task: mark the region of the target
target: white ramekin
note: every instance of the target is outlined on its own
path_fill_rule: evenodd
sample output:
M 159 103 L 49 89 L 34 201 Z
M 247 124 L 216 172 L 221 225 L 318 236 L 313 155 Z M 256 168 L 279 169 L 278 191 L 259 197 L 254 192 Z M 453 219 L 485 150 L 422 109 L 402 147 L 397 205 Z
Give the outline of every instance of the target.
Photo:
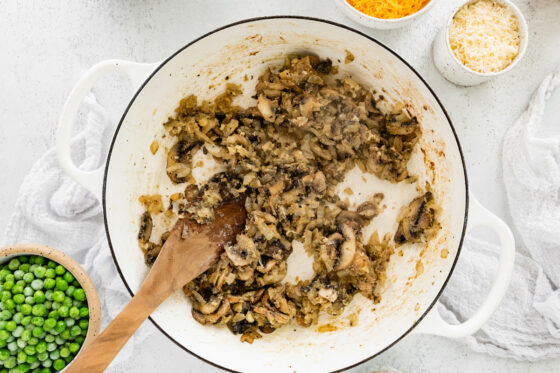
M 429 11 L 439 0 L 432 0 L 417 12 L 405 17 L 394 19 L 386 19 L 376 18 L 365 14 L 359 11 L 348 3 L 346 0 L 335 0 L 338 6 L 342 9 L 346 16 L 347 16 L 356 22 L 370 28 L 379 29 L 393 29 L 403 27 L 408 25 Z
M 464 65 L 457 59 L 452 50 L 449 41 L 449 29 L 456 13 L 465 5 L 475 2 L 479 0 L 472 0 L 463 4 L 454 11 L 436 37 L 433 43 L 433 59 L 435 65 L 443 76 L 448 80 L 458 85 L 467 86 L 477 85 L 492 79 L 497 76 L 504 74 L 513 69 L 516 64 L 521 60 L 525 53 L 528 41 L 528 27 L 525 19 L 518 7 L 508 0 L 493 0 L 512 9 L 519 21 L 519 29 L 521 40 L 519 53 L 508 67 L 498 72 L 481 73 L 471 70 Z

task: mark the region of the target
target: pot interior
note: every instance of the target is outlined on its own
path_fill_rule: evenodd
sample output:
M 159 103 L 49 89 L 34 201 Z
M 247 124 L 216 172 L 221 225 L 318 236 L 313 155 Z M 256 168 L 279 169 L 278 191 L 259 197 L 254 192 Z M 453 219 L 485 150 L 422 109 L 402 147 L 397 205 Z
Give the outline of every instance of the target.
M 441 208 L 440 221 L 442 228 L 438 236 L 425 245 L 406 245 L 391 258 L 381 302 L 376 304 L 358 295 L 337 319 L 323 316 L 318 325 L 304 328 L 294 324 L 267 335 L 251 344 L 243 343 L 226 328 L 202 326 L 190 316 L 190 304 L 180 291 L 169 299 L 152 314 L 153 321 L 180 346 L 213 363 L 229 369 L 247 371 L 330 371 L 348 367 L 379 353 L 407 333 L 430 308 L 445 285 L 457 257 L 464 230 L 466 206 L 466 180 L 461 152 L 450 122 L 439 102 L 427 86 L 411 68 L 385 47 L 355 31 L 323 21 L 301 18 L 281 17 L 247 21 L 218 30 L 190 44 L 164 63 L 146 83 L 131 103 L 116 133 L 109 158 L 104 191 L 104 202 L 108 234 L 116 262 L 129 289 L 135 293 L 148 272 L 136 239 L 142 207 L 138 201 L 139 195 L 159 193 L 165 196 L 185 188 L 171 184 L 165 172 L 165 147 L 171 148 L 171 138 L 162 139 L 163 123 L 172 115 L 180 99 L 189 94 L 196 94 L 199 99 L 211 99 L 223 91 L 226 81 L 243 86 L 244 97 L 238 102 L 242 105 L 250 103 L 257 77 L 271 64 L 281 64 L 286 54 L 311 53 L 330 58 L 338 65 L 341 75 L 352 75 L 357 81 L 382 92 L 393 104 L 404 105 L 421 123 L 423 135 L 409 166 L 409 172 L 418 175 L 420 186 L 428 181 Z M 396 232 L 396 215 L 401 207 L 420 193 L 403 183 L 392 185 L 367 174 L 365 179 L 355 170 L 350 172 L 341 188 L 351 184 L 354 193 L 349 199 L 351 203 L 359 203 L 376 192 L 385 192 L 385 212 L 371 222 L 379 232 Z M 289 259 L 289 275 L 304 271 L 306 259 L 304 254 L 301 260 Z M 211 171 L 207 163 L 205 169 L 195 171 L 195 177 L 206 178 Z M 150 144 L 157 139 L 161 149 L 153 156 L 150 151 Z M 347 49 L 356 57 L 352 63 L 344 64 Z M 333 331 L 319 332 L 327 323 Z M 358 325 L 350 326 L 350 320 L 356 316 Z

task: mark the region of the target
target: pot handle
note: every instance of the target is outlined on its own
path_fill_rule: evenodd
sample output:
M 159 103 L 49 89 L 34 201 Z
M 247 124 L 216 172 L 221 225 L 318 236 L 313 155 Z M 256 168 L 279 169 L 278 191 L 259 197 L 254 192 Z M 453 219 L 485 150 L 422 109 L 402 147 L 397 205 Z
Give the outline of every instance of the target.
M 472 194 L 470 194 L 468 223 L 467 231 L 471 230 L 475 227 L 480 226 L 485 226 L 490 228 L 498 234 L 500 242 L 501 251 L 499 265 L 494 282 L 486 299 L 477 311 L 467 320 L 460 324 L 454 325 L 448 323 L 442 319 L 435 305 L 413 332 L 436 335 L 455 338 L 465 337 L 473 334 L 480 329 L 498 307 L 508 288 L 514 267 L 515 251 L 515 243 L 513 235 L 507 224 L 484 207 L 480 203 Z
M 112 72 L 120 72 L 126 74 L 133 85 L 134 92 L 143 84 L 147 77 L 160 63 L 139 63 L 121 60 L 106 60 L 96 64 L 85 73 L 72 90 L 62 109 L 56 136 L 56 151 L 60 166 L 67 174 L 84 187 L 95 195 L 98 200 L 101 200 L 102 194 L 102 188 L 105 165 L 101 165 L 98 169 L 91 171 L 84 171 L 78 168 L 73 162 L 71 158 L 70 149 L 72 134 L 72 130 L 79 107 L 87 94 L 95 83 L 103 76 Z

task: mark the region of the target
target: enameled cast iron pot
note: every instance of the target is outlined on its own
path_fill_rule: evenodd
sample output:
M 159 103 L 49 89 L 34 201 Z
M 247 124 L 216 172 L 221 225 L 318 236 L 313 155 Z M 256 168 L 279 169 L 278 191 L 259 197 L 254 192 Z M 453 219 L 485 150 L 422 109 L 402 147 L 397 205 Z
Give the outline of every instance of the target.
M 226 81 L 240 84 L 244 89 L 244 104 L 250 103 L 256 79 L 270 63 L 281 63 L 285 55 L 291 53 L 311 53 L 330 58 L 339 65 L 341 75 L 351 74 L 358 81 L 383 92 L 390 102 L 403 105 L 420 120 L 423 135 L 408 168 L 419 176 L 420 184 L 428 180 L 440 205 L 442 229 L 436 239 L 423 247 L 404 248 L 402 256 L 394 255 L 391 260 L 381 302 L 376 305 L 358 295 L 338 320 L 323 316 L 318 325 L 306 328 L 295 325 L 281 329 L 250 344 L 242 343 L 225 328 L 201 326 L 190 315 L 190 304 L 179 291 L 153 313 L 151 320 L 161 331 L 183 349 L 216 366 L 237 371 L 275 371 L 320 372 L 347 369 L 377 355 L 411 332 L 456 337 L 470 335 L 479 329 L 497 307 L 507 288 L 513 267 L 514 243 L 511 231 L 504 223 L 484 208 L 469 194 L 464 162 L 459 143 L 450 120 L 438 98 L 418 73 L 390 49 L 368 36 L 342 25 L 318 19 L 287 16 L 251 19 L 220 28 L 186 45 L 162 63 L 148 64 L 114 60 L 101 62 L 90 69 L 75 87 L 63 109 L 57 139 L 57 151 L 61 165 L 68 174 L 93 193 L 103 204 L 107 235 L 116 266 L 132 296 L 148 272 L 136 239 L 141 208 L 137 199 L 140 194 L 154 193 L 169 194 L 185 187 L 172 185 L 165 173 L 165 152 L 161 149 L 172 144 L 169 138 L 161 140 L 164 122 L 172 115 L 181 98 L 190 93 L 209 100 L 222 91 Z M 80 171 L 71 161 L 69 149 L 72 127 L 78 107 L 91 87 L 101 76 L 114 71 L 126 73 L 138 89 L 125 112 L 114 135 L 106 164 L 93 172 Z M 486 300 L 470 319 L 459 325 L 451 325 L 442 320 L 434 306 L 452 273 L 460 253 L 465 231 L 480 224 L 495 230 L 501 241 L 501 258 L 495 281 Z M 379 191 L 386 193 L 384 214 L 373 221 L 379 231 L 395 232 L 398 208 L 418 193 L 405 186 L 394 186 L 368 176 L 365 181 L 355 171 L 344 181 L 354 189 L 353 203 Z M 289 262 L 289 272 L 302 270 L 304 259 Z M 157 138 L 161 142 L 159 151 L 154 157 L 148 147 Z M 354 63 L 344 64 L 345 50 L 351 51 L 355 57 Z M 348 318 L 358 316 L 358 324 L 350 328 Z M 319 327 L 326 324 L 334 331 L 318 332 Z

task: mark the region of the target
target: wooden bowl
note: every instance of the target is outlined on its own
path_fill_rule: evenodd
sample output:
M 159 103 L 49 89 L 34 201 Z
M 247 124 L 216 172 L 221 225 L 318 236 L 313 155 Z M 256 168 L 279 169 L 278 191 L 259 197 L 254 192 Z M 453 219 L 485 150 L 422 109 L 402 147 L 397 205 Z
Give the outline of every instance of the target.
M 89 325 L 87 334 L 81 349 L 78 353 L 79 354 L 85 345 L 89 344 L 99 334 L 101 319 L 101 304 L 94 284 L 80 264 L 63 252 L 53 248 L 40 244 L 16 244 L 0 248 L 0 263 L 5 262 L 14 257 L 22 255 L 35 255 L 44 257 L 53 261 L 65 267 L 75 278 L 80 284 L 85 292 L 89 310 Z M 66 367 L 72 364 L 72 360 Z

